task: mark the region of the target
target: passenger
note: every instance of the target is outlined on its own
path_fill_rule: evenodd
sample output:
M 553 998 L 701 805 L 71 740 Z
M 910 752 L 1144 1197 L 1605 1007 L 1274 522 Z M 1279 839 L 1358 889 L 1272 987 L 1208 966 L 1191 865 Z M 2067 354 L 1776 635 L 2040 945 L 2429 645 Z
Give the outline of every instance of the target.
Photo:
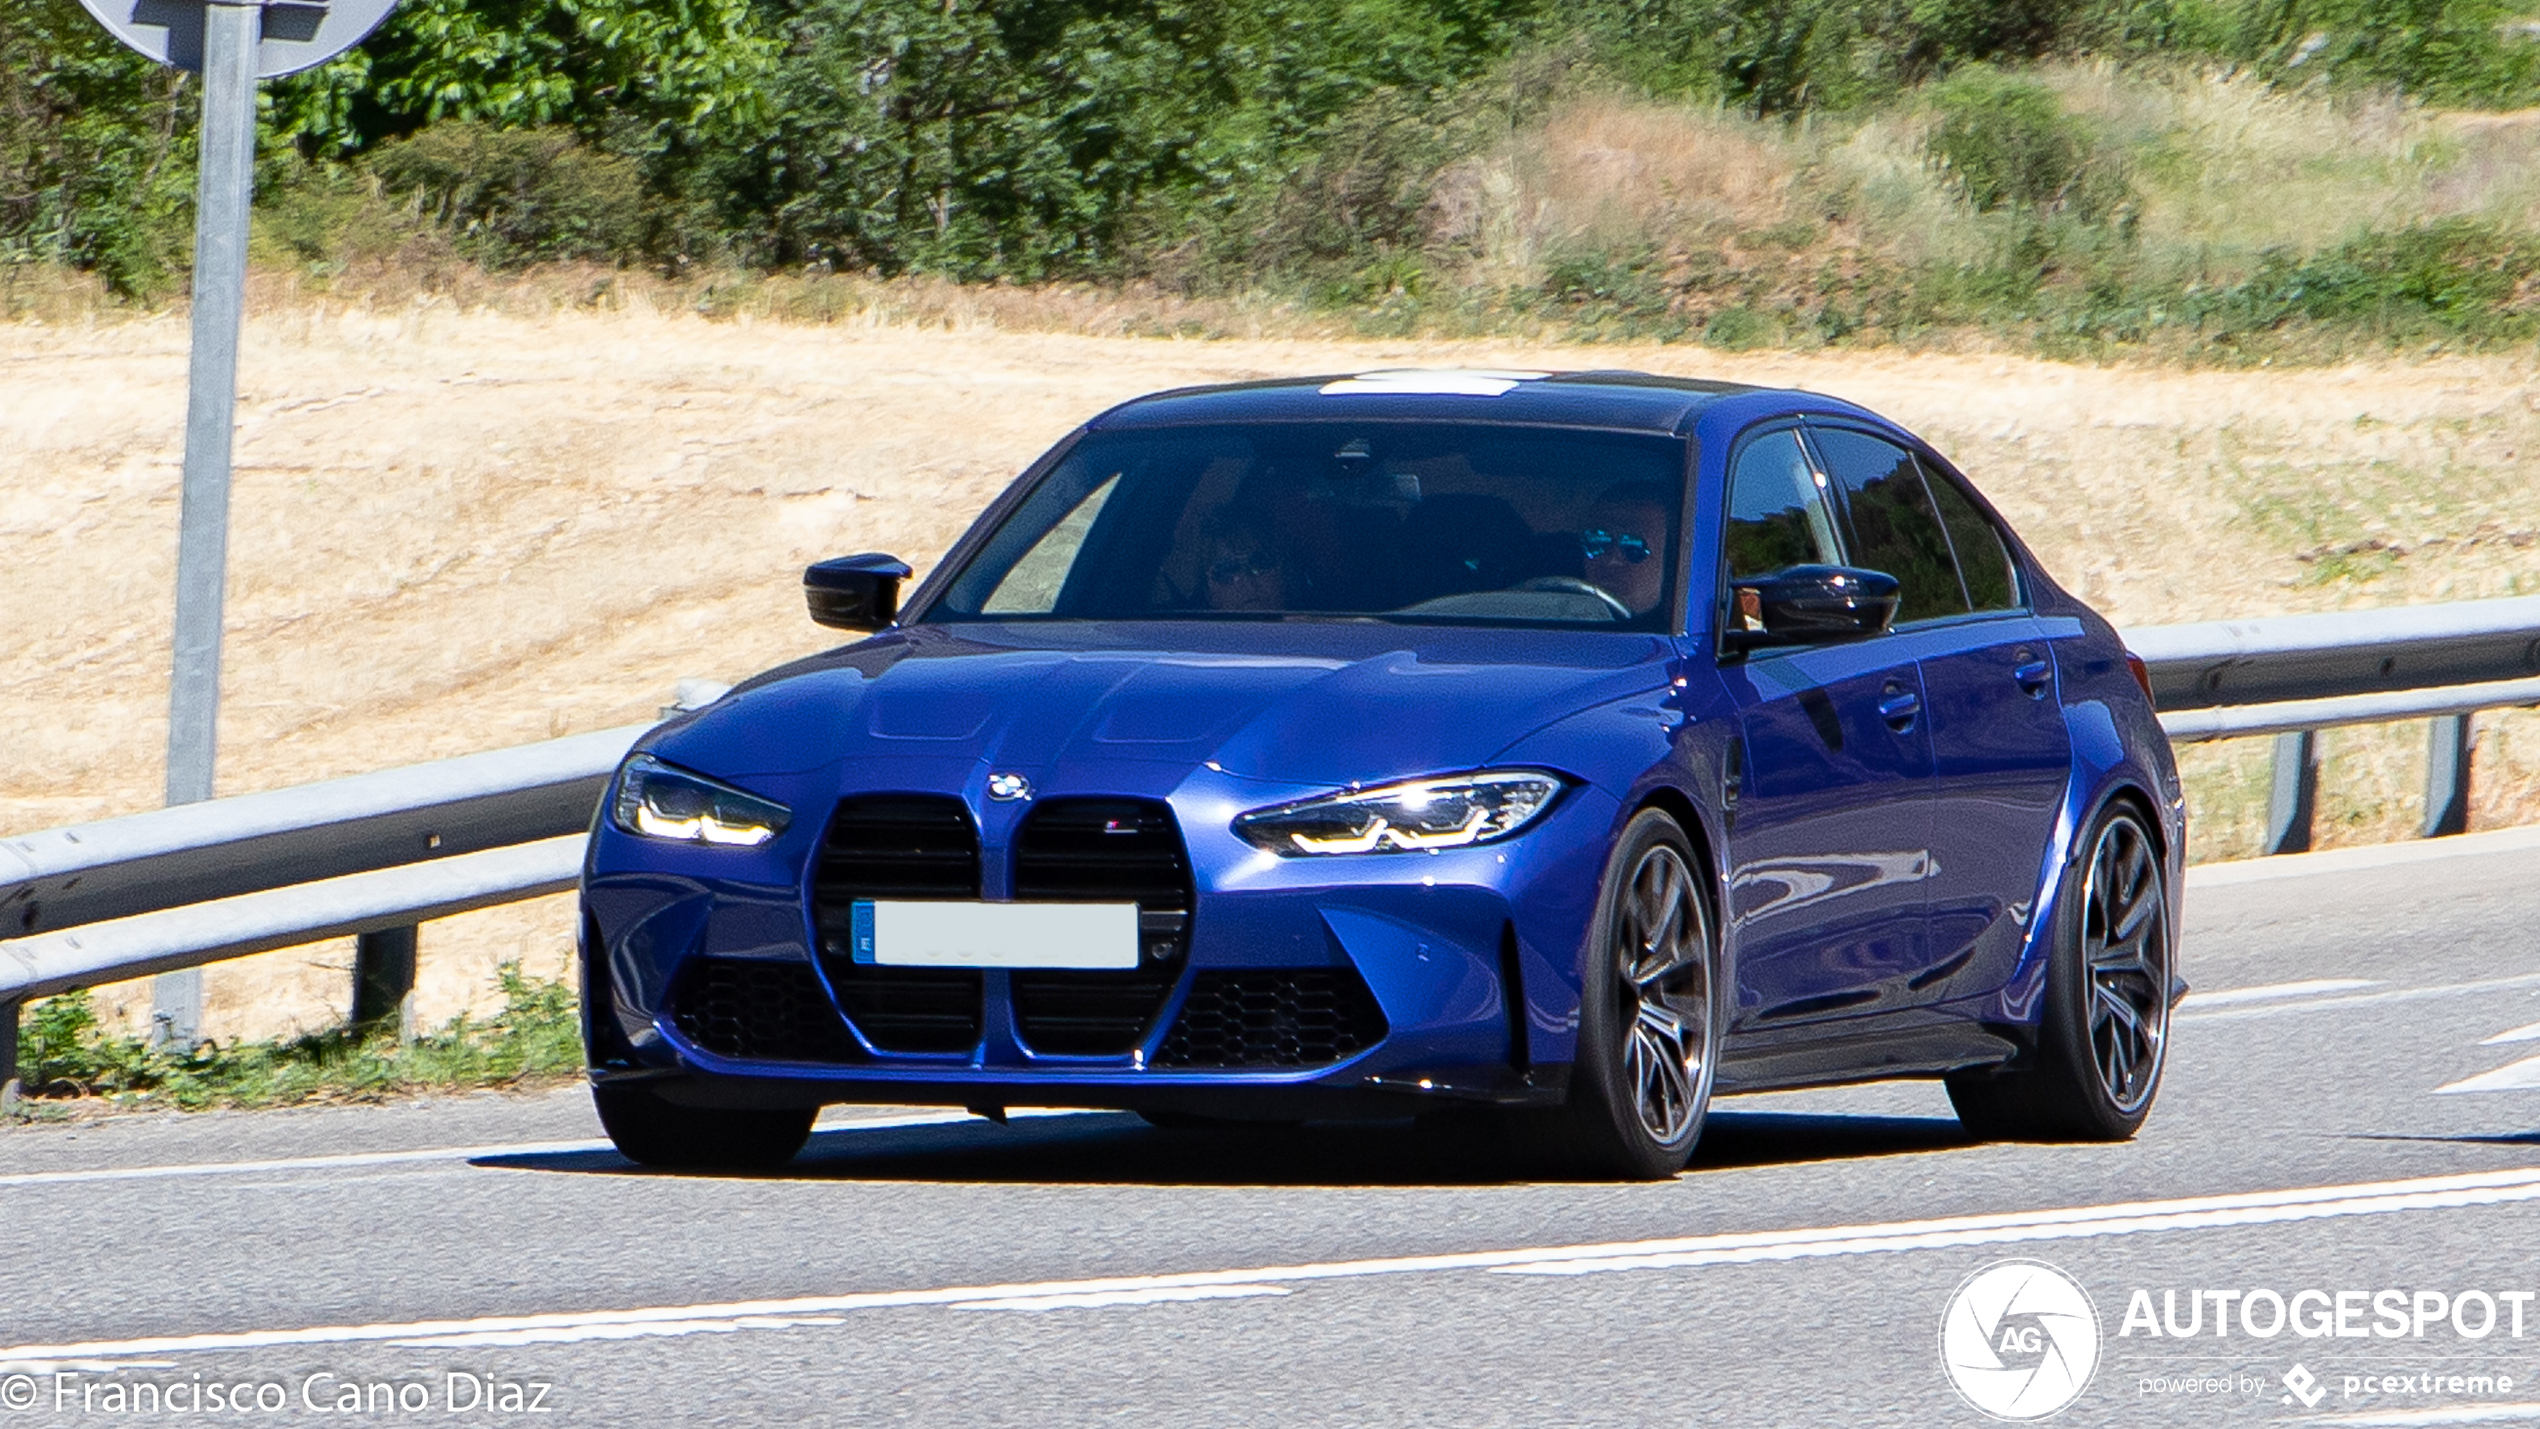
M 1617 485 L 1600 494 L 1591 506 L 1588 525 L 1581 533 L 1584 578 L 1614 597 L 1636 617 L 1655 609 L 1664 594 L 1669 494 L 1653 483 L 1634 482 Z
M 1275 538 L 1259 513 L 1223 508 L 1209 524 L 1206 562 L 1202 571 L 1207 609 L 1232 612 L 1273 612 L 1287 609 L 1286 575 Z

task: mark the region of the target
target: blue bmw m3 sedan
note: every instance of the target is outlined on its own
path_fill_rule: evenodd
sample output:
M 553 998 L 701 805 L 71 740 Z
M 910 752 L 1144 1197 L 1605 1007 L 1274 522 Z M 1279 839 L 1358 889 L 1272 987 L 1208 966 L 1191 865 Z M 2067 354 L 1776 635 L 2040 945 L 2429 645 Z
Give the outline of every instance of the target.
M 1866 410 L 1822 395 L 1626 373 L 1409 370 L 1165 392 L 1102 413 L 1033 464 L 905 598 L 910 567 L 887 555 L 846 555 L 804 573 L 812 618 L 862 638 L 757 677 L 641 739 L 603 799 L 582 883 L 585 1032 L 597 1109 L 619 1149 L 644 1164 L 742 1168 L 791 1158 L 824 1103 L 1127 1108 L 1161 1125 L 1456 1114 L 1608 1175 L 1667 1176 L 1685 1165 L 1716 1095 L 1886 1078 L 1941 1077 L 1965 1125 L 1983 1137 L 2125 1139 L 2143 1122 L 2160 1079 L 2175 978 L 2184 802 L 2141 668 L 2105 621 L 2056 584 L 1974 488 L 1928 444 Z

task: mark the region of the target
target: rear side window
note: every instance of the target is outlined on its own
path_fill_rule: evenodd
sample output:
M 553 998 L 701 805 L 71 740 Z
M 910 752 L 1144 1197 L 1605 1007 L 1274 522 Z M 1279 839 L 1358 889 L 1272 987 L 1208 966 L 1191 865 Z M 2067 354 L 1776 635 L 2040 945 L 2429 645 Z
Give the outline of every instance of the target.
M 1740 450 L 1731 476 L 1729 510 L 1722 539 L 1730 580 L 1767 574 L 1797 565 L 1842 563 L 1840 549 L 1817 476 L 1794 431 L 1786 429 L 1755 437 Z
M 1955 551 L 1966 590 L 1974 609 L 1980 612 L 2012 610 L 2022 607 L 2017 575 L 2005 541 L 1991 520 L 1945 475 L 1922 462 L 1926 482 Z
M 1972 605 L 1961 583 L 1948 538 L 1924 484 L 1918 462 L 1910 453 L 1884 440 L 1844 428 L 1816 427 L 1810 433 L 1823 455 L 1846 521 L 1853 565 L 1890 574 L 1901 583 L 1897 624 L 1967 614 Z

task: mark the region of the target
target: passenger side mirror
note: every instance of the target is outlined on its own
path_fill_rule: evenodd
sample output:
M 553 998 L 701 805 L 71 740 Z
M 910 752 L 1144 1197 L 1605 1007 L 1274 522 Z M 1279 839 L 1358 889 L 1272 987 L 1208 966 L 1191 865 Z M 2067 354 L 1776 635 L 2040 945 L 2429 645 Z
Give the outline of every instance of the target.
M 900 583 L 912 574 L 909 565 L 887 554 L 869 553 L 831 559 L 807 567 L 802 581 L 811 619 L 822 626 L 853 631 L 877 631 L 891 625 L 898 615 Z
M 1834 643 L 1877 636 L 1888 631 L 1898 609 L 1900 586 L 1897 578 L 1878 571 L 1827 565 L 1802 565 L 1732 583 L 1727 627 L 1722 634 L 1722 651 L 1734 654 L 1760 648 Z

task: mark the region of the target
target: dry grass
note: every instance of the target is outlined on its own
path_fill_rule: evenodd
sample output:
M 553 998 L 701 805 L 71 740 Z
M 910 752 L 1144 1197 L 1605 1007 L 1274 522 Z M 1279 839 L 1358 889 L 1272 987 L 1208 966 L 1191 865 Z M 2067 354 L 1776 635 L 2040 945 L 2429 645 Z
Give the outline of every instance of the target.
M 2540 379 L 2526 363 L 2482 359 L 2285 373 L 2089 369 L 2000 357 L 1903 354 L 1729 355 L 1698 350 L 1240 338 L 1208 342 L 1092 336 L 1128 321 L 1091 297 L 988 290 L 913 320 L 878 309 L 822 325 L 707 320 L 632 293 L 606 307 L 467 311 L 444 300 L 358 308 L 266 294 L 247 330 L 235 503 L 221 790 L 238 793 L 645 719 L 683 675 L 732 679 L 827 643 L 799 610 L 798 566 L 822 555 L 887 548 L 925 565 L 1032 454 L 1106 403 L 1169 385 L 1405 363 L 1638 368 L 1810 386 L 1862 400 L 1922 430 L 1968 467 L 2063 578 L 2124 624 L 2474 597 L 2540 589 Z M 0 325 L 0 535 L 13 556 L 0 590 L 0 686 L 13 713 L 0 780 L 0 829 L 26 830 L 148 808 L 159 800 L 185 343 L 180 319 Z M 482 995 L 500 958 L 552 975 L 569 957 L 570 910 L 551 900 L 441 922 L 426 930 L 422 1016 L 435 1023 Z M 344 996 L 345 947 L 333 944 L 212 969 L 210 1029 L 223 1037 L 326 1025 Z M 2421 726 L 2331 737 L 2323 843 L 2398 837 L 2417 816 Z M 2540 821 L 2540 720 L 2484 719 L 2477 825 Z M 2199 858 L 2248 853 L 2255 841 L 2247 751 L 2192 751 Z M 141 994 L 121 988 L 100 1003 L 128 1016 Z
M 1931 117 L 1910 106 L 1786 125 L 1712 108 L 1584 95 L 1443 175 L 1430 217 L 1440 250 L 1464 256 L 1466 282 L 1519 289 L 1541 282 L 1545 263 L 1573 253 L 1647 253 L 1675 260 L 1707 252 L 1740 267 L 1739 248 L 1871 253 L 1896 264 L 1980 262 L 2000 244 L 2005 218 L 1971 212 L 1928 161 L 1923 142 Z M 2154 264 L 2217 283 L 2243 278 L 2270 248 L 2307 254 L 2362 232 L 2455 216 L 2479 217 L 2516 230 L 2540 226 L 2540 113 L 2453 115 L 2385 97 L 2276 89 L 2245 73 L 2100 64 L 2048 67 L 2036 72 L 2121 160 L 2136 190 L 2135 244 Z

